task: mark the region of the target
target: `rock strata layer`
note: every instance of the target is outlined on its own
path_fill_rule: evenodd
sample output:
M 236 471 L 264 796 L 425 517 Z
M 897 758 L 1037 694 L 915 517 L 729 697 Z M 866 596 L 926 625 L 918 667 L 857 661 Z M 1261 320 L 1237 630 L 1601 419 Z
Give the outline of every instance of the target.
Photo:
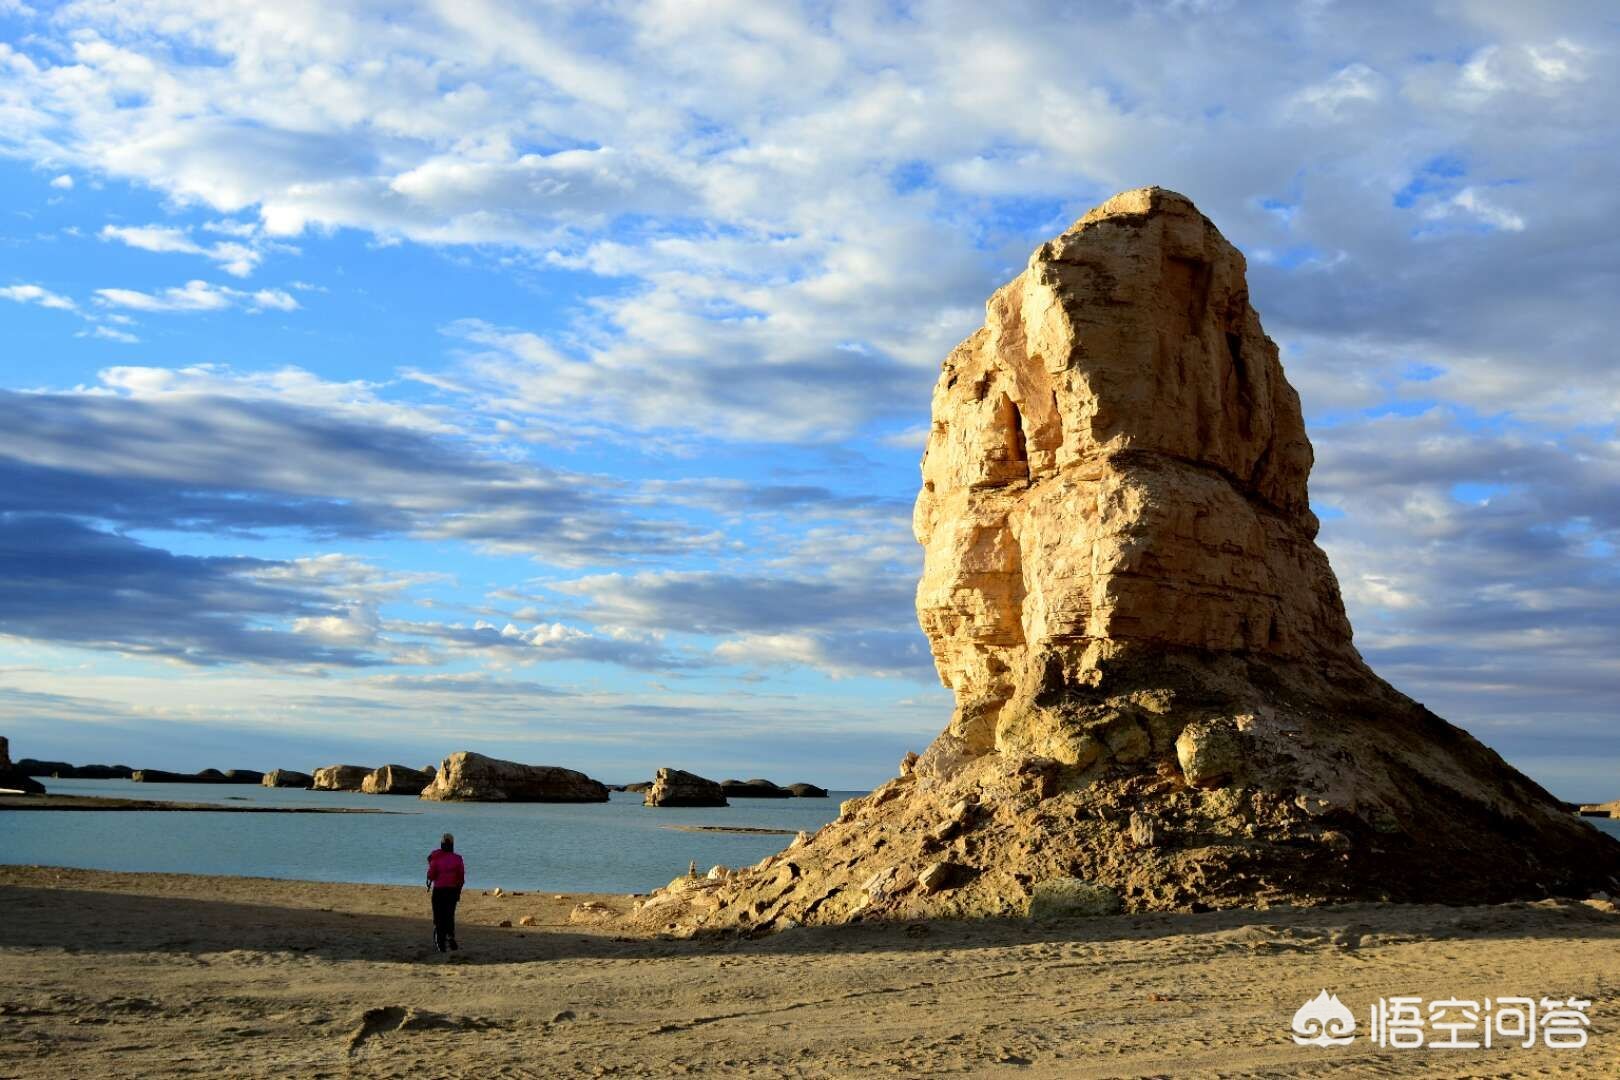
M 720 784 L 692 773 L 678 769 L 660 768 L 644 798 L 644 805 L 656 807 L 723 807 L 729 805 L 725 793 Z
M 561 767 L 530 765 L 496 759 L 472 752 L 458 751 L 446 757 L 437 770 L 432 782 L 420 793 L 423 799 L 453 801 L 603 802 L 609 799 L 606 786 L 582 773 Z
M 1149 187 L 1113 197 L 1034 253 L 1024 271 L 989 298 L 985 324 L 947 356 L 935 392 L 913 528 L 926 553 L 916 606 L 942 680 L 957 696 L 951 722 L 925 753 L 813 836 L 717 883 L 660 890 L 633 917 L 657 930 L 752 929 L 875 918 L 1164 910 L 1360 900 L 1472 903 L 1617 890 L 1620 844 L 1584 822 L 1479 742 L 1381 681 L 1359 657 L 1307 495 L 1312 456 L 1297 398 L 1248 298 L 1244 258 L 1183 195 Z
M 368 774 L 362 781 L 360 791 L 370 794 L 420 795 L 432 780 L 432 774 L 400 765 L 385 765 Z

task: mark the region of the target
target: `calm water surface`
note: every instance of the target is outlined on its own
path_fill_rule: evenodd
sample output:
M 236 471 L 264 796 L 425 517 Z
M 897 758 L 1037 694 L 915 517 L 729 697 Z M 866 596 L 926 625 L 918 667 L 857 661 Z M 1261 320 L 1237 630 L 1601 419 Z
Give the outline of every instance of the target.
M 862 792 L 832 792 L 828 799 L 736 800 L 726 809 L 652 809 L 641 806 L 641 795 L 615 792 L 607 804 L 433 803 L 411 798 L 228 785 L 140 784 L 121 780 L 46 780 L 51 792 L 242 805 L 335 806 L 393 810 L 398 814 L 218 814 L 203 812 L 0 812 L 0 862 L 133 871 L 150 871 L 414 885 L 421 881 L 426 855 L 444 831 L 454 832 L 469 869 L 469 887 L 564 891 L 639 892 L 663 885 L 695 861 L 702 871 L 716 864 L 748 865 L 785 846 L 792 837 L 690 833 L 665 828 L 675 824 L 744 826 L 812 831 L 836 817 L 840 801 Z M 1596 827 L 1620 839 L 1620 819 L 1585 819 Z
M 241 814 L 194 812 L 0 812 L 0 862 L 128 871 L 150 871 L 390 884 L 420 884 L 427 854 L 445 831 L 453 832 L 468 866 L 469 887 L 564 891 L 639 892 L 662 886 L 695 861 L 702 872 L 714 864 L 747 865 L 783 848 L 793 837 L 692 833 L 665 828 L 670 825 L 724 825 L 813 831 L 836 817 L 840 801 L 862 792 L 832 792 L 827 799 L 734 800 L 726 809 L 646 809 L 639 794 L 614 792 L 606 804 L 435 803 L 409 797 L 262 788 L 258 786 L 135 783 L 127 780 L 43 780 L 51 793 L 242 805 L 322 806 L 393 810 L 398 814 Z

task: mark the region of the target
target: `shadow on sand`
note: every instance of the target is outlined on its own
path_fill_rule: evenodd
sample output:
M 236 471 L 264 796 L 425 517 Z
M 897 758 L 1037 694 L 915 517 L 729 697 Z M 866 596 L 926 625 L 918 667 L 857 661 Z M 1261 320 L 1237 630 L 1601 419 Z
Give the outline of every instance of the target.
M 1177 936 L 1256 951 L 1325 948 L 1354 950 L 1367 938 L 1388 942 L 1418 939 L 1620 939 L 1620 917 L 1576 903 L 1540 903 L 1477 907 L 1363 904 L 1311 909 L 1234 910 L 1194 914 L 1153 914 L 1038 922 L 1005 919 L 856 924 L 839 927 L 809 927 L 757 938 L 718 936 L 682 940 L 616 937 L 609 932 L 583 933 L 556 925 L 509 929 L 462 921 L 457 962 L 470 965 L 517 964 L 573 959 L 645 959 L 665 957 L 926 952 L 1055 943 L 1109 943 Z M 435 959 L 425 901 L 421 917 L 84 890 L 42 888 L 0 885 L 0 948 L 61 948 L 70 953 L 166 952 L 205 960 L 206 954 L 239 951 L 303 954 L 329 959 L 392 962 Z

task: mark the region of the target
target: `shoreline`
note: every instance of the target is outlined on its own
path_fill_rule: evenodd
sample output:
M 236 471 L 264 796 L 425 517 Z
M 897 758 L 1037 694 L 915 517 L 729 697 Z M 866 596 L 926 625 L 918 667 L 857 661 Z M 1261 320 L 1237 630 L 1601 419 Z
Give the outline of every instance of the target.
M 1338 1074 L 1620 1075 L 1613 992 L 1620 986 L 1620 917 L 1611 901 L 1550 901 L 1467 907 L 1375 904 L 1055 920 L 935 921 L 800 928 L 764 937 L 677 940 L 633 931 L 611 919 L 632 904 L 628 895 L 525 892 L 492 895 L 482 879 L 464 895 L 458 918 L 461 952 L 434 953 L 424 888 L 0 865 L 0 1041 L 9 1046 L 5 1074 L 24 1078 L 119 1073 L 157 1077 L 212 1072 L 253 1078 L 305 1074 L 841 1077 L 867 1074 L 1006 1076 L 1302 1076 Z M 1385 995 L 1472 999 L 1508 995 L 1592 1000 L 1591 1042 L 1583 1049 L 1399 1050 L 1375 1045 L 1365 1033 L 1368 1006 Z M 1288 1035 L 1292 1014 L 1326 987 L 1361 1018 L 1354 1046 L 1298 1047 Z
M 216 803 L 185 802 L 55 794 L 47 793 L 42 795 L 0 795 L 0 811 L 63 812 L 192 812 L 405 815 L 413 812 L 370 808 L 340 807 L 297 807 L 250 805 L 235 806 Z

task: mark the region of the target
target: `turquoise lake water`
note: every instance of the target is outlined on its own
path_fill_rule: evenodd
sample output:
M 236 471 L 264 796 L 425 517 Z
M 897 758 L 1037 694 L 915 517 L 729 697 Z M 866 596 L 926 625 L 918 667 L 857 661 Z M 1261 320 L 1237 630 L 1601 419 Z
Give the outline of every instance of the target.
M 837 816 L 840 801 L 863 792 L 832 792 L 826 799 L 733 799 L 731 807 L 694 809 L 646 808 L 639 794 L 614 792 L 607 804 L 436 803 L 410 797 L 263 788 L 257 786 L 134 783 L 126 780 L 46 780 L 52 794 L 106 796 L 233 805 L 322 806 L 391 810 L 398 814 L 308 814 L 173 812 L 0 812 L 0 862 L 128 871 L 150 871 L 390 884 L 420 884 L 427 854 L 445 831 L 454 833 L 468 868 L 468 887 L 558 891 L 643 892 L 665 884 L 695 861 L 703 872 L 714 864 L 747 865 L 783 848 L 793 837 L 683 832 L 668 825 L 721 825 L 813 831 Z

